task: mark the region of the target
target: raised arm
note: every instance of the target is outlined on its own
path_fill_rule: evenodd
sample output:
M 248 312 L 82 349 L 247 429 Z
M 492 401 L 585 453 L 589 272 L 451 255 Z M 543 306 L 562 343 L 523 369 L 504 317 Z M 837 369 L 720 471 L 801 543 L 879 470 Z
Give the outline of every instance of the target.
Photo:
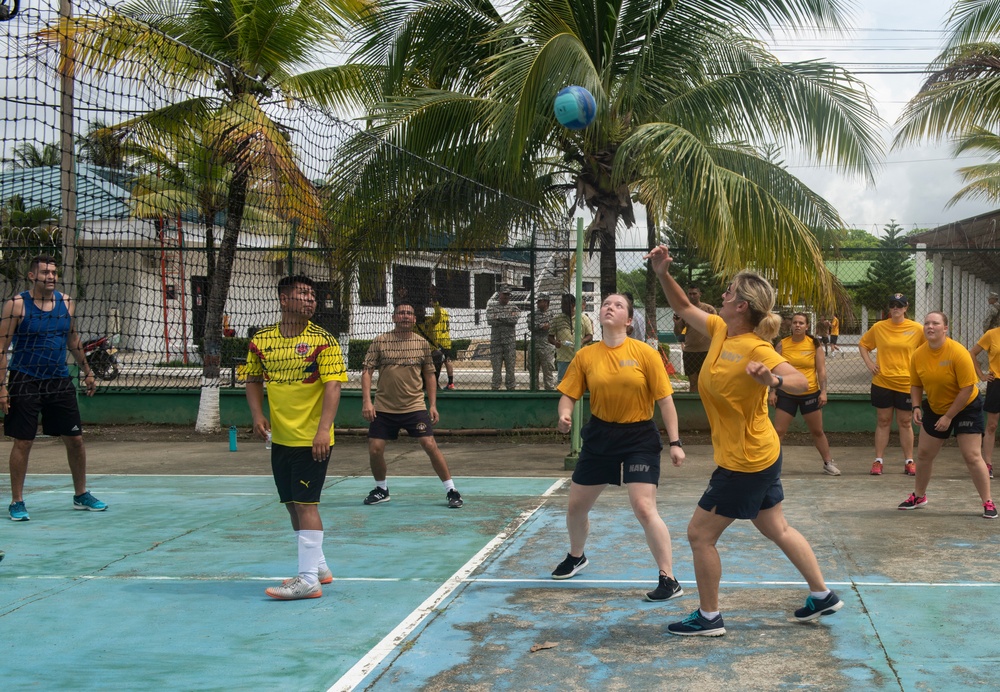
M 644 258 L 649 259 L 654 272 L 657 276 L 665 296 L 670 306 L 688 327 L 708 336 L 708 314 L 689 301 L 683 289 L 672 277 L 669 273 L 669 267 L 673 259 L 670 255 L 668 247 L 664 244 L 652 249 Z

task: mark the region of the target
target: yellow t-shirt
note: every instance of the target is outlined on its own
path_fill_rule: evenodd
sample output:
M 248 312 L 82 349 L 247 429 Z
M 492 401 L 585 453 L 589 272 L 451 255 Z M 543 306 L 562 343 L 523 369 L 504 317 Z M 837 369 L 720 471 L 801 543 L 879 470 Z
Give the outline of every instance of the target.
M 807 336 L 797 343 L 790 336 L 785 338 L 780 342 L 781 350 L 781 356 L 796 369 L 807 377 L 809 390 L 803 394 L 813 394 L 820 389 L 817 376 L 816 365 L 816 352 L 817 348 L 813 339 Z
M 830 336 L 839 336 L 839 323 L 840 325 L 839 319 L 835 316 L 831 317 Z
M 986 331 L 977 343 L 988 355 L 989 370 L 994 373 L 997 377 L 1000 377 L 1000 327 Z
M 611 348 L 601 341 L 579 351 L 570 363 L 558 390 L 573 399 L 580 399 L 588 388 L 591 394 L 590 405 L 592 414 L 603 421 L 618 423 L 630 423 L 650 420 L 656 400 L 672 395 L 673 391 L 659 353 L 647 344 L 628 337 L 621 345 Z
M 905 318 L 899 325 L 893 323 L 890 318 L 875 323 L 862 337 L 859 345 L 870 351 L 877 350 L 877 362 L 880 372 L 872 378 L 872 384 L 897 392 L 910 393 L 910 359 L 915 349 L 926 342 L 921 324 Z
M 940 349 L 934 350 L 926 343 L 915 350 L 911 360 L 910 371 L 910 382 L 912 386 L 922 387 L 929 405 L 933 412 L 939 415 L 944 415 L 955 401 L 961 388 L 972 385 L 972 390 L 967 401 L 963 403 L 962 409 L 973 401 L 980 394 L 975 385 L 978 381 L 970 353 L 962 345 L 948 337 Z
M 699 376 L 699 391 L 711 428 L 715 464 L 732 471 L 755 472 L 768 468 L 777 460 L 780 452 L 780 440 L 768 416 L 767 397 L 768 387 L 759 384 L 744 370 L 750 361 L 761 362 L 771 369 L 786 361 L 770 344 L 753 333 L 727 338 L 727 328 L 723 319 L 714 315 L 708 317 L 708 330 L 712 337 L 710 348 Z
M 434 312 L 432 319 L 434 322 L 434 333 L 436 342 L 441 349 L 451 349 L 450 320 L 450 316 L 448 311 L 441 307 L 439 303 L 435 303 Z
M 245 374 L 252 377 L 263 376 L 267 384 L 267 394 L 273 442 L 294 447 L 311 446 L 321 417 L 325 383 L 332 381 L 347 382 L 345 363 L 338 343 L 334 337 L 321 327 L 309 322 L 301 334 L 289 337 L 281 336 L 278 324 L 259 330 L 250 341 Z M 333 425 L 329 434 L 333 442 Z
M 395 414 L 426 410 L 424 395 L 424 373 L 435 374 L 431 347 L 427 340 L 413 332 L 401 334 L 392 331 L 377 336 L 372 342 L 364 359 L 363 368 L 371 372 L 378 371 L 377 391 L 374 403 L 376 411 Z

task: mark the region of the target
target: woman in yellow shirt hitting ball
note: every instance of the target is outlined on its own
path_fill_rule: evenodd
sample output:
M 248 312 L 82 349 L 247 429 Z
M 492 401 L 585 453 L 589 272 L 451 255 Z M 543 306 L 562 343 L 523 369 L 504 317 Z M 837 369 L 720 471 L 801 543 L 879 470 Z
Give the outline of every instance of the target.
M 781 445 L 767 412 L 767 391 L 772 386 L 794 394 L 804 393 L 808 386 L 806 377 L 775 352 L 770 341 L 778 332 L 781 317 L 772 313 L 776 292 L 764 278 L 747 270 L 736 275 L 724 293 L 718 315 L 708 315 L 690 302 L 684 291 L 669 274 L 671 259 L 667 245 L 660 245 L 647 255 L 670 305 L 692 329 L 711 337 L 711 344 L 699 377 L 699 393 L 711 426 L 714 456 L 717 467 L 688 524 L 688 538 L 692 551 L 700 605 L 690 616 L 667 627 L 670 634 L 689 636 L 718 636 L 726 633 L 719 607 L 719 590 L 722 568 L 716 543 L 726 529 L 737 519 L 751 520 L 760 533 L 775 543 L 803 576 L 811 591 L 804 607 L 794 611 L 795 619 L 806 622 L 836 612 L 844 605 L 837 594 L 827 588 L 814 552 L 805 538 L 787 522 L 782 510 Z

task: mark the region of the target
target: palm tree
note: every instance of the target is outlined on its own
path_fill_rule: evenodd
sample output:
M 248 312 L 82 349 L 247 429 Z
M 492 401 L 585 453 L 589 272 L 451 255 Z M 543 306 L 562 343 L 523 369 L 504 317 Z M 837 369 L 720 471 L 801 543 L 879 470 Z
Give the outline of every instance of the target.
M 642 202 L 656 219 L 686 218 L 686 232 L 707 250 L 714 267 L 723 274 L 756 263 L 820 304 L 830 301 L 833 291 L 811 229 L 841 226 L 835 209 L 770 159 L 775 143 L 792 144 L 841 170 L 871 178 L 880 151 L 874 109 L 859 83 L 837 67 L 819 62 L 782 64 L 748 36 L 771 28 L 771 23 L 839 27 L 839 5 L 831 0 L 750 0 L 706 4 L 697 0 L 615 0 L 603 4 L 573 0 L 523 0 L 507 18 L 491 4 L 477 0 L 388 0 L 360 26 L 356 39 L 361 45 L 349 68 L 370 128 L 343 150 L 334 179 L 345 225 L 360 209 L 364 219 L 349 246 L 361 252 L 388 254 L 445 231 L 454 235 L 456 244 L 505 242 L 510 230 L 535 224 L 551 226 L 568 201 L 590 210 L 589 246 L 601 246 L 601 292 L 616 289 L 616 232 L 635 223 L 634 202 Z M 550 106 L 559 87 L 580 84 L 594 93 L 598 106 L 596 121 L 586 130 L 572 132 L 558 125 Z M 419 158 L 445 168 L 442 174 Z
M 272 209 L 279 209 L 285 221 L 298 223 L 302 235 L 312 234 L 321 224 L 321 211 L 314 187 L 299 168 L 288 130 L 268 115 L 275 107 L 330 89 L 331 70 L 323 66 L 326 54 L 336 46 L 343 18 L 355 15 L 364 8 L 364 0 L 133 0 L 101 15 L 70 19 L 39 34 L 40 39 L 50 46 L 71 43 L 77 71 L 104 74 L 115 71 L 183 92 L 202 93 L 151 112 L 129 123 L 130 135 L 142 142 L 164 142 L 175 136 L 204 137 L 202 143 L 218 156 L 218 164 L 227 169 L 225 224 L 207 307 L 202 394 L 196 430 L 207 433 L 219 429 L 218 393 L 222 322 L 236 249 L 248 204 L 256 196 L 267 198 Z
M 956 141 L 955 153 L 977 152 L 995 160 L 1000 149 L 997 145 L 998 135 L 994 130 L 1000 117 L 1000 0 L 958 0 L 952 7 L 947 23 L 950 34 L 947 47 L 929 66 L 930 73 L 919 91 L 909 102 L 898 120 L 899 130 L 894 142 L 894 147 L 902 147 L 924 139 Z M 997 170 L 995 163 L 963 168 L 959 172 L 968 184 L 955 195 L 949 204 L 953 204 L 963 197 L 972 196 L 993 200 L 999 199 Z
M 59 214 L 44 206 L 27 208 L 22 197 L 15 194 L 0 207 L 0 269 L 0 276 L 6 279 L 10 287 L 17 287 L 25 278 L 29 259 L 39 254 L 52 254 L 60 260 L 62 247 L 60 230 L 58 226 Z
M 30 141 L 12 147 L 12 159 L 8 162 L 11 167 L 18 169 L 49 167 L 60 166 L 61 154 L 59 146 L 54 144 L 45 144 L 40 148 Z

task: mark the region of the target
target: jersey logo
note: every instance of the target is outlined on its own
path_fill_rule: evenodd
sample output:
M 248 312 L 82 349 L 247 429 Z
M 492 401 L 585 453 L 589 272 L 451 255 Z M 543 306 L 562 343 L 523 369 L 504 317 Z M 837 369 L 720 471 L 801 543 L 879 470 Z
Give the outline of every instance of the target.
M 720 354 L 720 359 L 732 362 L 737 362 L 742 361 L 743 355 L 738 353 L 726 351 L 722 351 Z
M 300 356 L 304 356 L 309 353 L 309 343 L 301 342 L 295 345 L 295 350 L 296 354 Z
M 950 367 L 952 364 L 952 360 L 941 360 L 943 361 L 939 361 L 938 366 L 941 367 Z
M 637 367 L 638 363 L 635 359 L 624 359 L 619 361 L 619 367 Z

